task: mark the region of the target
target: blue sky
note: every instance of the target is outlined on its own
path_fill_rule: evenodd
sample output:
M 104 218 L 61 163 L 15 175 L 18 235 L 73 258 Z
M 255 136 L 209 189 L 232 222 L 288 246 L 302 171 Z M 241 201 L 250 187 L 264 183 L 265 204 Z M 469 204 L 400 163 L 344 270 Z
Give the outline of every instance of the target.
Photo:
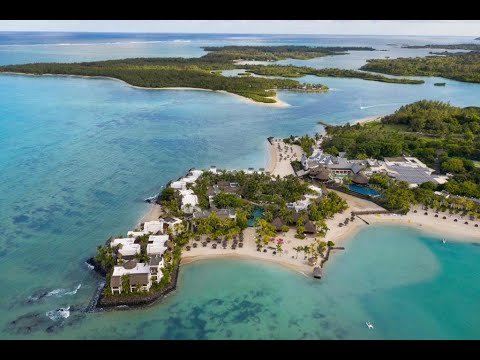
M 423 35 L 480 36 L 480 20 L 474 20 L 0 20 L 0 31 L 81 31 L 104 32 L 166 32 L 189 33 L 268 33 L 273 34 L 277 33 L 284 34 L 356 34 L 389 35 Z

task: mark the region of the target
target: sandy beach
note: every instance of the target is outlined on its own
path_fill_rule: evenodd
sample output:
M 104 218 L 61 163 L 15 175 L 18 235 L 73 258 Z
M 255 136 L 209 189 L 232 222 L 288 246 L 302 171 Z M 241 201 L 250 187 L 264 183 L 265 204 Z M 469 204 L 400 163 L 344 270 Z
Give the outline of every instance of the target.
M 435 212 L 431 210 L 427 211 L 428 215 L 424 215 L 425 211 L 419 207 L 415 207 L 406 215 L 385 214 L 367 215 L 359 216 L 371 224 L 369 225 L 357 217 L 346 226 L 338 227 L 339 223 L 350 217 L 351 211 L 368 210 L 381 210 L 381 207 L 369 201 L 357 198 L 343 193 L 336 192 L 349 203 L 349 209 L 342 214 L 336 214 L 333 218 L 326 220 L 329 230 L 324 241 L 334 241 L 336 246 L 345 246 L 345 242 L 353 236 L 360 230 L 373 224 L 389 224 L 410 226 L 433 234 L 448 241 L 455 240 L 475 241 L 480 242 L 480 227 L 473 226 L 480 223 L 468 220 L 468 225 L 464 224 L 465 220 L 459 215 L 450 215 L 446 213 L 440 213 L 435 218 Z M 212 243 L 207 244 L 207 248 L 202 246 L 201 242 L 197 242 L 198 247 L 182 253 L 182 264 L 187 264 L 199 260 L 221 258 L 246 258 L 263 260 L 276 263 L 298 272 L 306 276 L 312 276 L 313 269 L 318 263 L 313 266 L 309 265 L 304 252 L 297 253 L 293 248 L 307 246 L 315 242 L 315 236 L 308 236 L 304 239 L 297 239 L 293 236 L 297 233 L 293 227 L 286 233 L 278 233 L 276 237 L 284 240 L 281 254 L 273 255 L 273 249 L 267 249 L 267 253 L 257 251 L 255 241 L 255 228 L 247 228 L 244 232 L 244 248 L 231 249 L 231 241 L 226 250 L 219 245 L 216 249 L 212 249 Z M 333 250 L 331 256 L 343 250 Z M 267 247 L 276 245 L 271 242 Z M 456 217 L 457 222 L 453 222 Z
M 161 205 L 157 204 L 150 204 L 149 210 L 139 219 L 139 224 L 144 222 L 158 220 L 161 215 L 162 217 L 163 211 Z
M 369 122 L 376 122 L 380 121 L 380 119 L 386 115 L 388 114 L 383 114 L 379 115 L 371 116 L 355 120 L 352 121 L 351 124 L 357 124 L 357 123 L 361 124 Z
M 216 90 L 200 88 L 184 87 L 168 87 L 156 88 L 136 86 L 128 83 L 120 79 L 104 76 L 94 76 L 78 75 L 56 74 L 35 74 L 29 73 L 7 72 L 0 73 L 1 74 L 27 76 L 41 76 L 64 77 L 84 78 L 89 79 L 107 79 L 121 82 L 122 83 L 133 88 L 144 90 L 184 90 L 203 91 L 218 92 L 223 93 L 234 96 L 246 102 L 251 104 L 255 104 L 264 106 L 277 107 L 286 107 L 291 105 L 278 99 L 278 94 L 270 98 L 275 100 L 275 103 L 268 103 L 258 102 L 240 95 L 232 93 L 222 90 Z
M 277 176 L 283 177 L 289 175 L 295 175 L 294 171 L 290 163 L 293 160 L 300 160 L 303 151 L 300 146 L 296 145 L 292 145 L 284 143 L 282 139 L 275 138 L 270 141 L 273 142 L 268 144 L 269 158 L 269 163 L 266 168 L 272 175 Z

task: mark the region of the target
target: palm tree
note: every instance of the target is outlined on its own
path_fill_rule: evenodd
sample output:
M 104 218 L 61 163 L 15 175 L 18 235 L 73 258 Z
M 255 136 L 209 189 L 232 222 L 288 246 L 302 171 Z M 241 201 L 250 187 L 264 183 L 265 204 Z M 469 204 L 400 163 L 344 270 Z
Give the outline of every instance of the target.
M 298 247 L 293 247 L 293 250 L 296 251 L 296 259 L 298 259 L 298 253 L 303 250 L 303 247 L 302 247 L 296 246 Z

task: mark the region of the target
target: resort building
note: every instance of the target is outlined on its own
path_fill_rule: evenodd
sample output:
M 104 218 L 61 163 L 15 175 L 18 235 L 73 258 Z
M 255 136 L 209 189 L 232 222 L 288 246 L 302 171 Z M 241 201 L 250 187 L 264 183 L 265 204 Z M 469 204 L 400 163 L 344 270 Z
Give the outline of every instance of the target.
M 161 270 L 164 266 L 163 256 L 159 255 L 155 255 L 150 258 L 149 264 L 151 279 L 152 282 L 160 282 L 163 276 L 163 272 Z
M 217 195 L 222 192 L 234 194 L 238 194 L 239 190 L 240 192 L 240 187 L 238 183 L 234 182 L 223 181 L 219 181 L 211 187 L 210 185 L 207 189 L 207 195 L 209 199 L 210 206 L 214 205 L 213 204 L 213 198 Z
M 335 156 L 323 153 L 323 150 L 315 148 L 312 154 L 308 159 L 303 153 L 301 160 L 302 167 L 304 171 L 310 170 L 310 174 L 313 169 L 322 168 L 328 168 L 334 176 L 342 177 L 359 173 L 362 169 L 366 168 L 368 164 L 368 160 L 349 160 L 345 157 L 345 153 L 339 153 L 339 156 Z
M 204 171 L 198 170 L 192 170 L 184 177 L 180 178 L 176 181 L 170 183 L 170 187 L 171 187 L 177 190 L 186 190 L 187 186 L 187 184 L 191 184 L 195 183 L 198 178 L 200 177 L 203 172 Z
M 170 236 L 166 235 L 150 235 L 148 243 L 146 248 L 147 254 L 148 256 L 157 255 L 162 256 L 168 249 L 167 243 Z
M 232 219 L 236 219 L 236 215 L 234 209 L 220 209 L 212 208 L 214 209 L 197 211 L 193 213 L 193 218 L 204 218 L 209 217 L 210 213 L 215 212 L 221 220 L 222 219 L 230 218 Z
M 376 165 L 371 167 L 368 173 L 376 173 L 381 172 L 385 173 L 389 176 L 398 180 L 405 181 L 410 184 L 410 187 L 416 187 L 421 184 L 429 181 L 437 184 L 446 182 L 449 179 L 444 176 L 434 175 L 434 170 L 430 168 L 425 164 L 416 158 L 412 157 L 400 156 L 402 157 L 386 157 L 383 162 L 379 160 Z
M 122 281 L 122 276 L 126 275 L 128 280 L 128 286 L 130 287 L 130 291 L 135 291 L 139 289 L 144 291 L 148 291 L 151 286 L 151 273 L 150 266 L 144 263 L 139 263 L 135 260 L 131 260 L 126 262 L 120 266 L 115 266 L 113 272 L 110 283 L 112 295 L 116 293 L 120 294 L 124 291 Z
M 362 186 L 366 186 L 368 184 L 369 180 L 365 175 L 359 174 L 355 174 L 352 178 L 352 183 L 356 185 Z
M 129 260 L 133 259 L 136 254 L 140 253 L 140 245 L 135 243 L 135 238 L 117 238 L 110 241 L 110 246 L 113 248 L 118 246 L 118 257 L 124 260 Z
M 163 233 L 164 227 L 164 222 L 162 221 L 151 221 L 149 222 L 145 222 L 144 225 L 143 232 L 146 234 L 153 233 L 151 234 L 156 234 L 159 232 Z
M 187 190 L 181 190 L 179 191 L 181 198 L 181 210 L 185 213 L 189 214 L 193 213 L 193 212 L 198 205 L 198 196 L 194 194 L 194 191 L 190 189 L 185 189 Z
M 136 244 L 132 243 L 132 244 L 129 243 L 124 245 L 120 244 L 118 251 L 118 257 L 124 260 L 130 260 L 134 258 L 137 253 L 138 255 L 141 251 L 141 247 L 140 244 Z
M 164 222 L 164 233 L 166 233 L 167 229 L 170 228 L 173 233 L 177 233 L 177 230 L 175 225 L 179 224 L 180 225 L 182 224 L 182 220 L 178 218 L 172 217 L 166 217 L 162 219 L 159 220 Z
M 133 238 L 137 238 L 137 237 L 145 235 L 145 232 L 141 231 L 128 231 L 127 234 L 128 237 Z

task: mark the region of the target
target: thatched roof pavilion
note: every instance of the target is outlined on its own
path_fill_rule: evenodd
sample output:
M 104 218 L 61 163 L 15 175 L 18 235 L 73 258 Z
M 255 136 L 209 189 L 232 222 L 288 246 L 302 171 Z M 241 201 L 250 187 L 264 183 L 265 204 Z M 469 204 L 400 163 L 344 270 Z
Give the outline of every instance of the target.
M 359 173 L 360 174 L 357 174 L 353 175 L 352 180 L 353 183 L 359 185 L 367 185 L 369 180 L 368 179 L 366 176 Z
M 307 233 L 312 233 L 310 234 L 316 233 L 317 229 L 316 230 L 316 226 L 312 221 L 308 220 L 305 224 L 304 226 L 305 230 L 304 232 Z
M 276 218 L 272 220 L 271 224 L 275 227 L 276 231 L 281 231 L 283 225 L 283 221 L 278 217 L 276 217 Z
M 309 174 L 309 177 L 313 179 L 317 180 L 320 182 L 326 182 L 330 180 L 331 170 L 325 167 L 317 167 L 319 168 L 312 169 Z

